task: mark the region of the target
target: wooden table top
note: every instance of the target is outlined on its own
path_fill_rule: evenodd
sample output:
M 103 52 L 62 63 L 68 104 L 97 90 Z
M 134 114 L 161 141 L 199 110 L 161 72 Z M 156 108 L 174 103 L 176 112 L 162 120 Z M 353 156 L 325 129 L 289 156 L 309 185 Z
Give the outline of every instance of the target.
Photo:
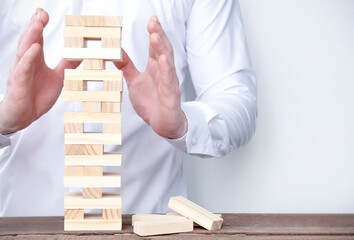
M 354 214 L 223 214 L 224 222 L 222 229 L 215 231 L 210 231 L 197 227 L 190 233 L 186 233 L 147 237 L 145 239 L 245 239 L 251 239 L 255 240 L 266 239 L 292 239 L 346 239 L 344 240 L 354 239 Z M 0 218 L 0 239 L 84 239 L 143 239 L 132 232 L 131 221 L 131 215 L 123 215 L 123 230 L 119 232 L 64 232 L 63 227 L 63 217 L 22 217 Z

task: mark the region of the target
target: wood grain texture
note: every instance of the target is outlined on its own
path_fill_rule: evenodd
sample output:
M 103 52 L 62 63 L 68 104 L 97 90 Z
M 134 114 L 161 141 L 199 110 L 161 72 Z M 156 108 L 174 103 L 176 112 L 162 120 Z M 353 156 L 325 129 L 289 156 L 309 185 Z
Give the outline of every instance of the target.
M 84 199 L 81 192 L 69 192 L 64 194 L 64 208 L 67 209 L 74 209 L 78 208 L 91 209 L 121 209 L 122 207 L 122 200 L 120 194 L 114 193 L 108 193 L 104 192 L 101 198 L 93 199 Z
M 81 165 L 90 166 L 121 166 L 122 162 L 122 154 L 120 153 L 114 153 L 106 152 L 102 154 L 104 155 L 65 155 L 65 165 L 68 166 L 83 166 Z
M 95 188 L 106 187 L 121 187 L 121 177 L 119 173 L 104 173 L 103 176 L 64 176 L 64 187 L 85 187 L 89 188 L 91 187 Z
M 120 41 L 121 43 L 121 39 L 119 38 L 111 38 L 103 37 L 101 40 L 101 47 L 104 48 L 120 48 L 121 46 Z
M 101 59 L 84 59 L 83 62 L 83 69 L 86 70 L 104 70 L 106 67 L 105 61 Z
M 121 112 L 121 102 L 114 103 L 112 102 L 103 102 L 102 105 L 102 112 Z
M 171 213 L 166 213 L 167 216 L 174 216 L 185 217 L 175 212 L 169 212 Z M 198 223 L 194 222 L 194 227 L 201 227 Z M 222 218 L 222 214 L 213 214 L 215 215 L 221 218 Z
M 121 28 L 122 26 L 122 17 L 118 16 L 105 16 L 85 15 L 66 15 L 65 18 L 65 25 L 68 26 L 78 26 L 99 27 L 110 27 Z
M 65 144 L 65 155 L 103 155 L 103 150 L 104 148 L 102 144 Z
M 74 220 L 72 219 L 79 220 L 83 220 L 84 218 L 84 209 L 65 209 L 65 213 L 64 216 L 65 220 Z
M 120 48 L 64 48 L 63 54 L 63 58 L 70 60 L 74 60 L 93 59 L 100 59 L 114 61 L 121 61 L 122 59 L 122 53 Z
M 81 230 L 88 231 L 95 231 L 100 230 L 98 231 L 107 230 L 122 230 L 122 220 L 120 219 L 103 219 L 101 215 L 97 214 L 85 214 L 84 220 L 69 220 L 65 221 L 64 226 L 65 231 L 77 231 Z
M 186 219 L 186 218 L 178 214 L 178 215 L 153 214 L 134 214 L 132 217 L 132 226 L 134 226 L 134 223 L 138 221 L 144 221 L 157 220 L 161 220 L 172 219 L 181 218 Z
M 64 47 L 69 48 L 83 48 L 85 46 L 84 42 L 84 38 L 82 37 L 65 37 L 64 40 Z
M 65 166 L 65 171 L 64 176 L 84 176 L 84 167 L 82 166 Z
M 170 235 L 157 236 L 152 239 L 183 239 L 181 240 L 190 239 L 254 239 L 258 240 L 265 239 L 287 240 L 314 239 L 318 240 L 327 239 L 346 240 L 353 239 L 354 235 L 354 214 L 223 214 L 224 223 L 222 229 L 211 232 L 202 228 L 196 228 L 193 232 Z M 63 217 L 10 217 L 0 218 L 0 237 L 7 239 L 46 239 L 50 238 L 61 239 L 126 239 L 141 239 L 132 232 L 131 219 L 132 215 L 122 215 L 123 229 L 118 235 L 116 231 L 102 233 L 97 231 L 89 232 L 85 231 L 71 232 L 64 232 L 64 226 Z
M 104 80 L 103 85 L 103 90 L 106 91 L 122 91 L 123 86 L 122 85 L 122 81 L 114 81 Z
M 78 26 L 65 26 L 63 30 L 63 34 L 64 38 L 68 37 L 72 37 L 88 39 L 94 39 L 101 40 L 101 38 L 116 38 L 120 39 L 121 37 L 121 32 L 119 28 L 101 27 L 94 27 L 84 26 L 86 27 Z
M 65 80 L 90 80 L 94 81 L 101 80 L 118 81 L 122 81 L 123 77 L 123 75 L 122 71 L 118 70 L 104 70 L 100 71 L 96 70 L 83 70 L 65 69 Z
M 84 101 L 99 102 L 97 101 L 106 102 L 121 102 L 121 92 L 117 92 L 95 91 L 65 91 L 61 94 L 63 94 L 63 100 L 66 101 L 76 101 L 80 102 Z
M 194 203 L 187 199 L 181 196 L 177 196 L 175 197 L 171 197 L 168 204 L 168 207 L 180 214 L 192 220 L 197 223 L 201 226 L 209 230 L 216 230 L 221 228 L 223 221 L 223 219 L 203 208 Z
M 67 123 L 107 123 L 120 124 L 121 122 L 121 113 L 105 113 L 85 112 L 64 112 L 64 124 Z M 77 126 L 78 125 L 72 124 L 73 126 Z
M 109 220 L 110 219 L 121 219 L 121 209 L 102 209 L 102 218 L 105 219 Z
M 73 134 L 69 133 L 71 134 L 65 134 L 64 137 L 65 144 L 98 144 L 117 145 L 121 145 L 122 141 L 122 137 L 120 133 L 113 133 L 115 134 L 107 133 L 91 133 L 77 134 Z
M 102 108 L 102 103 L 100 102 L 82 102 L 82 112 L 101 112 Z
M 102 198 L 102 194 L 103 194 L 102 188 L 98 187 L 83 187 L 83 190 L 82 195 L 84 199 L 98 199 Z
M 151 220 L 139 221 L 135 222 L 133 228 L 133 232 L 139 235 L 140 236 L 149 236 L 167 234 L 186 232 L 189 232 L 193 231 L 193 221 L 186 218 L 169 218 L 171 219 L 155 220 Z
M 122 129 L 121 124 L 115 124 L 105 123 L 103 124 L 102 133 L 112 133 L 117 134 L 122 133 Z
M 81 91 L 86 90 L 86 85 L 85 85 L 83 80 L 71 81 L 69 81 L 65 80 L 64 83 L 64 91 Z
M 83 133 L 84 131 L 84 127 L 83 123 L 70 123 L 66 122 L 66 124 L 64 121 L 64 133 Z

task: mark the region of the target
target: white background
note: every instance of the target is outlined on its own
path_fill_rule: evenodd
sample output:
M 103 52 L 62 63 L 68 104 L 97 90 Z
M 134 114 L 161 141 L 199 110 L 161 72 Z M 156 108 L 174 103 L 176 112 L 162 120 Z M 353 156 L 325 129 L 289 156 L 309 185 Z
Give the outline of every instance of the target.
M 258 107 L 259 111 L 256 134 L 247 146 L 233 152 L 221 159 L 200 159 L 186 156 L 184 163 L 190 199 L 215 212 L 258 213 L 354 213 L 354 0 L 240 0 L 241 9 L 253 65 L 258 81 Z

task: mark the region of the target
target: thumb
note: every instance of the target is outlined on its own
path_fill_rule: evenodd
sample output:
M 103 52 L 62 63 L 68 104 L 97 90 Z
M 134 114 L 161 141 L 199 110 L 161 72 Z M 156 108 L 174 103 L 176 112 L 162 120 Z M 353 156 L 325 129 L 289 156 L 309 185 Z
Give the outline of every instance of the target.
M 62 79 L 64 78 L 64 69 L 74 69 L 78 67 L 81 63 L 81 61 L 71 61 L 64 59 L 62 59 L 54 69 L 54 70 L 58 76 Z
M 115 66 L 119 69 L 122 70 L 127 84 L 128 86 L 130 83 L 140 73 L 136 68 L 134 64 L 131 60 L 130 58 L 124 50 L 125 49 L 122 49 L 123 57 L 123 61 L 121 62 L 114 62 Z

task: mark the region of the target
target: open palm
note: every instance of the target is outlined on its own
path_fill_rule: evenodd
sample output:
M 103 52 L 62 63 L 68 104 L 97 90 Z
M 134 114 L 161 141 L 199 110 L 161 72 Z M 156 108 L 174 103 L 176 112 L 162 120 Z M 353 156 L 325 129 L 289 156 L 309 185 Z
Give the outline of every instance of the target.
M 48 14 L 42 9 L 37 9 L 26 29 L 22 33 L 19 39 L 16 57 L 7 80 L 7 91 L 4 99 L 0 104 L 0 133 L 5 134 L 17 131 L 26 127 L 45 113 L 50 110 L 55 103 L 60 94 L 63 84 L 63 76 L 64 68 L 73 68 L 78 66 L 80 62 L 71 62 L 63 59 L 54 69 L 48 68 L 44 60 L 43 47 L 43 30 L 49 20 Z
M 135 111 L 143 120 L 151 126 L 156 133 L 163 137 L 176 139 L 184 135 L 187 130 L 187 121 L 181 108 L 179 82 L 176 74 L 174 62 L 173 49 L 171 44 L 163 30 L 160 23 L 156 17 L 152 17 L 148 24 L 148 30 L 150 34 L 149 57 L 145 72 L 139 72 L 134 65 L 127 54 L 123 50 L 123 62 L 114 64 L 123 71 L 126 81 L 128 87 L 130 100 Z

